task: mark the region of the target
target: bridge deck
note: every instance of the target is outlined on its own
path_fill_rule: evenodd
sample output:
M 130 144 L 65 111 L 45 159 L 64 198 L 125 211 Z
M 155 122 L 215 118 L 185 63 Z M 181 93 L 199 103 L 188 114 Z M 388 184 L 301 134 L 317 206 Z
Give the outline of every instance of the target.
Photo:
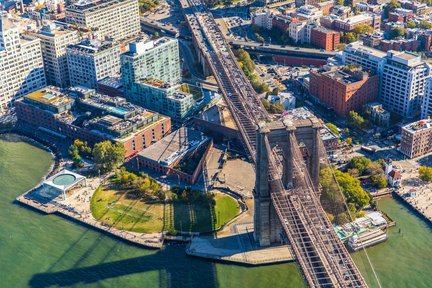
M 281 172 L 277 168 L 282 156 L 279 151 L 266 150 L 271 152 L 268 156 L 271 160 L 269 172 L 271 195 L 272 201 L 306 281 L 310 287 L 367 287 L 367 286 L 346 249 L 335 233 L 330 222 L 321 206 L 306 169 L 298 145 L 293 145 L 295 167 L 294 171 L 296 183 L 292 189 L 285 189 L 281 179 Z M 256 157 L 256 131 L 259 125 L 268 121 L 269 117 L 260 100 L 254 91 L 224 39 L 211 14 L 200 0 L 180 0 L 185 16 L 190 27 L 195 41 L 215 77 L 242 136 L 244 146 L 254 161 Z

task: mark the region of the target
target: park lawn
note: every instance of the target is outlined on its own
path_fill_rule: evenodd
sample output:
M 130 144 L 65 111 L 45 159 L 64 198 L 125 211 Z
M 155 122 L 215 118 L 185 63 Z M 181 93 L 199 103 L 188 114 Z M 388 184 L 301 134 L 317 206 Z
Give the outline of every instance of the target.
M 148 204 L 144 202 L 139 198 L 133 197 L 135 195 L 127 191 L 117 191 L 108 189 L 104 186 L 100 186 L 94 194 L 91 200 L 91 210 L 93 217 L 101 222 L 117 228 L 123 230 L 146 233 L 159 232 L 163 230 L 163 224 L 164 204 Z
M 213 209 L 206 203 L 189 204 L 184 202 L 177 202 L 165 204 L 159 203 L 149 204 L 136 197 L 134 193 L 125 190 L 117 191 L 108 189 L 104 186 L 100 186 L 94 194 L 91 200 L 91 209 L 93 216 L 101 222 L 117 228 L 123 230 L 145 233 L 149 233 L 165 231 L 174 232 L 186 231 L 191 232 L 209 232 L 218 228 L 227 222 L 240 212 L 239 206 L 236 200 L 229 196 L 219 193 L 215 195 L 216 204 Z

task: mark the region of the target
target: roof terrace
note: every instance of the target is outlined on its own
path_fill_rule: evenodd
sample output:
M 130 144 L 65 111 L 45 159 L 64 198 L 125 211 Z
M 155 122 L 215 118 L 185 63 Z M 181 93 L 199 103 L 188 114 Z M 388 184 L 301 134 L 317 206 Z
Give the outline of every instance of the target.
M 64 111 L 70 109 L 73 103 L 74 103 L 74 99 L 70 98 L 65 93 L 60 92 L 59 88 L 53 86 L 49 86 L 44 88 L 37 91 L 31 93 L 25 96 L 23 101 L 30 104 L 34 105 L 42 109 L 50 111 L 54 113 L 59 113 Z
M 409 124 L 403 127 L 402 129 L 407 131 L 411 133 L 415 133 L 427 130 L 432 128 L 432 119 L 423 119 Z

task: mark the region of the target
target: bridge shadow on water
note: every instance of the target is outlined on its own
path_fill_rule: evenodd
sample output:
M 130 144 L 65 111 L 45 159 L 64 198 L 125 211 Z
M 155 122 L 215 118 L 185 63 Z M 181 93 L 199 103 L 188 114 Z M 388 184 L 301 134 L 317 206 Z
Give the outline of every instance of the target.
M 94 284 L 104 280 L 132 275 L 135 274 L 155 271 L 159 271 L 159 287 L 218 287 L 216 273 L 214 263 L 185 255 L 183 244 L 181 247 L 169 246 L 153 254 L 146 256 L 132 258 L 85 267 L 79 267 L 57 272 L 49 272 L 36 274 L 28 281 L 28 286 L 34 288 L 57 287 L 66 287 L 81 284 Z

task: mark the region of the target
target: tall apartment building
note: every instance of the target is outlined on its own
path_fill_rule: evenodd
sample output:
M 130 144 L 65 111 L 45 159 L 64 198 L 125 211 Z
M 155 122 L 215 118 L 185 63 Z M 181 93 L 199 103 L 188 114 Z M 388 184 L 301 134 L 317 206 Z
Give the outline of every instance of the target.
M 405 117 L 411 118 L 419 114 L 425 91 L 426 81 L 430 73 L 430 69 L 428 65 L 421 60 L 421 57 L 415 54 L 406 52 L 388 51 L 387 53 L 362 45 L 359 42 L 348 44 L 341 57 L 344 64 L 356 64 L 364 68 L 375 70 L 380 74 L 380 93 L 379 100 L 385 109 Z
M 309 90 L 311 94 L 317 98 L 328 107 L 333 109 L 335 113 L 342 117 L 347 116 L 350 111 L 359 111 L 366 103 L 375 101 L 378 97 L 379 77 L 376 73 L 368 73 L 363 71 L 359 68 L 345 67 L 341 70 L 340 67 L 333 67 L 328 71 L 322 69 L 315 71 L 311 71 L 310 76 L 310 85 Z
M 90 28 L 95 30 L 97 35 L 102 38 L 107 37 L 113 38 L 115 40 L 122 40 L 139 35 L 140 31 L 140 25 L 138 4 L 138 0 L 98 0 L 94 1 L 86 0 L 82 0 L 74 3 L 66 8 L 66 23 L 78 25 L 80 27 Z
M 67 29 L 66 25 L 56 22 L 56 24 L 52 23 L 45 25 L 37 32 L 30 32 L 31 35 L 40 39 L 41 43 L 44 66 L 46 76 L 48 84 L 64 88 L 69 86 L 69 75 L 67 62 L 66 49 L 68 45 L 74 44 L 79 42 L 78 31 Z
M 121 55 L 121 68 L 124 94 L 127 99 L 142 106 L 170 116 L 177 119 L 185 117 L 194 104 L 193 96 L 188 93 L 181 92 L 179 83 L 181 79 L 178 43 L 177 39 L 172 39 L 164 37 L 153 41 L 138 41 L 129 44 L 129 51 Z
M 398 114 L 403 117 L 410 118 L 420 114 L 420 109 L 425 92 L 426 80 L 429 76 L 430 72 L 430 67 L 422 61 L 420 56 L 415 54 L 406 52 L 388 51 L 385 63 L 381 74 L 380 85 L 380 101 L 385 109 Z
M 135 42 L 129 43 L 129 52 L 125 53 L 121 55 L 122 71 L 122 76 L 126 93 L 130 91 L 132 83 L 145 79 L 152 78 L 160 80 L 170 84 L 175 84 L 180 82 L 181 78 L 180 58 L 179 53 L 178 40 L 165 37 L 163 37 L 156 40 L 144 41 L 146 40 L 139 40 Z
M 432 119 L 425 119 L 418 121 L 414 122 L 402 127 L 400 151 L 405 155 L 410 158 L 416 157 L 432 152 Z
M 98 81 L 111 76 L 118 76 L 120 72 L 120 45 L 114 43 L 110 41 L 101 42 L 96 40 L 82 40 L 79 44 L 69 45 L 66 49 L 70 83 L 73 86 L 87 86 L 85 87 L 96 89 Z
M 421 111 L 421 118 L 424 119 L 428 117 L 432 116 L 432 77 L 431 77 L 426 80 L 426 85 L 425 92 L 422 104 Z
M 11 101 L 28 93 L 36 90 L 46 85 L 46 81 L 43 64 L 40 40 L 27 35 L 20 35 L 19 24 L 16 19 L 13 19 L 6 14 L 0 14 L 0 114 L 4 113 L 8 108 Z

